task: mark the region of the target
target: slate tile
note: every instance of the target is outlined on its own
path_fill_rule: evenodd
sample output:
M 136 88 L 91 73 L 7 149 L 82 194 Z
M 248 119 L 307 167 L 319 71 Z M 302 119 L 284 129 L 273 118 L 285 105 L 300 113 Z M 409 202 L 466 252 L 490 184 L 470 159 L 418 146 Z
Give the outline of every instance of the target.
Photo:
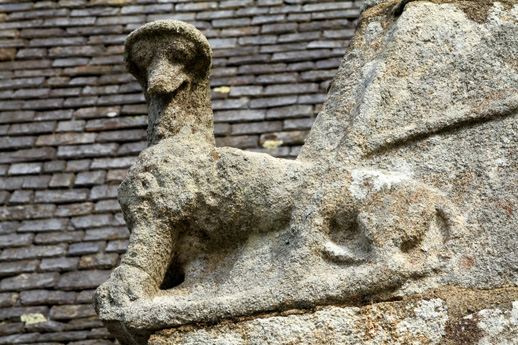
M 48 333 L 51 332 L 61 332 L 65 329 L 65 324 L 60 322 L 54 321 L 45 321 L 47 322 L 42 322 L 29 324 L 24 327 L 25 331 L 32 332 Z M 34 344 L 37 345 L 60 345 L 57 343 L 37 343 L 39 344 Z
M 85 129 L 88 131 L 92 131 L 120 129 L 129 128 L 139 127 L 143 127 L 147 125 L 147 116 L 123 116 L 125 117 L 120 117 L 108 119 L 89 120 L 86 125 Z
M 108 131 L 100 132 L 95 140 L 98 142 L 120 142 L 137 141 L 145 139 L 147 135 L 145 130 L 141 129 L 136 129 L 134 130 Z
M 17 134 L 15 135 L 23 134 L 27 134 L 42 133 L 55 131 L 54 130 L 56 126 L 56 121 L 46 121 L 42 122 L 21 124 L 13 124 L 10 126 L 9 133 L 10 135 Z
M 39 267 L 39 271 L 43 272 L 60 271 L 72 271 L 76 269 L 80 258 L 72 257 L 61 257 L 59 258 L 42 259 Z
M 96 213 L 103 213 L 109 211 L 116 212 L 121 210 L 119 203 L 116 199 L 113 199 L 109 200 L 103 200 L 99 201 L 95 204 L 94 211 Z
M 318 92 L 318 84 L 312 83 L 301 83 L 299 84 L 277 85 L 270 85 L 266 87 L 264 91 L 264 95 L 274 95 L 295 94 L 302 94 L 313 93 Z
M 35 122 L 36 121 L 58 120 L 64 120 L 72 118 L 73 112 L 72 110 L 68 109 L 60 109 L 62 110 L 45 111 L 37 112 L 34 117 Z
M 310 105 L 293 105 L 285 107 L 273 108 L 269 109 L 266 113 L 266 119 L 275 119 L 295 117 L 307 117 L 313 115 L 313 107 Z
M 89 189 L 72 189 L 68 190 L 64 190 L 42 191 L 35 191 L 35 202 L 40 203 L 54 203 L 75 202 L 80 201 L 87 200 L 89 192 Z
M 66 158 L 89 157 L 94 157 L 110 155 L 115 153 L 119 145 L 114 143 L 106 143 L 102 144 L 79 145 L 73 146 L 58 146 L 57 157 L 60 158 Z
M 256 99 L 252 99 L 250 103 L 250 108 L 268 108 L 286 105 L 289 105 L 297 103 L 297 96 L 293 96 L 289 95 L 288 96 L 276 97 L 260 98 Z
M 51 179 L 49 183 L 49 187 L 71 187 L 72 184 L 76 176 L 72 173 L 59 173 L 57 174 L 53 174 Z
M 14 221 L 3 221 L 1 222 L 0 223 L 0 234 L 7 234 L 12 233 L 16 231 L 20 224 L 20 222 Z
M 216 146 L 221 147 L 225 147 L 225 146 L 241 148 L 256 147 L 258 143 L 258 136 L 254 135 L 249 135 L 247 136 L 232 136 L 220 137 L 216 138 Z
M 71 219 L 72 224 L 75 229 L 82 229 L 99 227 L 103 227 L 112 225 L 113 220 L 113 216 L 110 214 L 97 214 L 95 215 L 91 215 L 75 217 Z
M 96 171 L 91 171 L 81 172 L 77 174 L 74 185 L 79 186 L 87 186 L 100 184 L 104 183 L 106 175 L 106 171 L 102 170 L 94 170 Z
M 0 191 L 0 204 L 5 204 L 10 199 L 11 195 L 9 192 L 5 191 Z
M 142 142 L 127 143 L 120 146 L 116 154 L 119 155 L 139 154 L 142 151 L 147 148 L 148 144 L 147 141 L 140 141 Z
M 5 336 L 13 334 L 23 333 L 24 327 L 24 323 L 20 322 L 7 322 L 3 321 L 0 325 L 0 336 Z
M 26 247 L 12 248 L 8 248 L 4 249 L 0 255 L 0 260 L 19 260 L 37 258 L 53 257 L 61 255 L 65 253 L 67 247 L 64 243 L 59 245 L 32 246 Z
M 103 327 L 103 323 L 99 320 L 97 316 L 92 316 L 90 317 L 74 319 L 70 320 L 66 325 L 66 329 L 69 330 L 74 330 L 87 329 Z M 91 295 L 90 298 L 86 303 L 90 304 L 92 300 L 92 299 Z
M 9 220 L 36 219 L 39 218 L 47 218 L 52 216 L 56 208 L 56 206 L 52 204 L 41 204 L 37 205 L 31 205 L 15 206 L 11 206 L 0 208 L 0 221 Z
M 293 83 L 297 83 L 298 81 L 298 77 L 299 77 L 298 73 L 282 73 L 280 74 L 272 74 L 257 76 L 256 81 L 257 83 L 262 84 L 274 84 Z
M 38 266 L 39 262 L 38 260 L 28 260 L 26 261 L 22 261 L 6 262 L 0 263 L 0 276 L 9 276 L 16 275 L 22 273 L 30 273 L 35 272 Z
M 114 158 L 97 158 L 92 161 L 91 169 L 109 169 L 128 168 L 134 164 L 137 158 L 135 157 L 118 157 Z
M 21 334 L 16 334 L 5 336 L 0 336 L 0 345 L 8 345 L 17 344 L 28 343 L 32 343 L 36 341 L 40 338 L 40 333 L 25 333 Z
M 92 202 L 86 202 L 82 203 L 78 203 L 68 204 L 58 206 L 55 212 L 55 217 L 65 217 L 85 215 L 89 214 L 92 212 L 94 205 Z
M 148 114 L 147 105 L 145 104 L 136 104 L 134 105 L 124 105 L 121 110 L 121 114 L 132 115 L 146 115 Z
M 286 130 L 303 130 L 310 129 L 312 126 L 314 122 L 315 118 L 305 118 L 301 119 L 292 119 L 284 120 L 283 129 Z
M 92 200 L 115 198 L 117 197 L 117 193 L 118 185 L 101 185 L 99 186 L 95 186 L 91 189 L 90 198 Z
M 233 124 L 231 133 L 232 135 L 253 134 L 258 134 L 266 132 L 274 132 L 282 130 L 283 125 L 281 121 L 264 121 L 262 122 L 255 122 L 247 123 Z
M 272 57 L 272 62 L 291 62 L 302 61 L 310 59 L 323 59 L 329 56 L 331 52 L 329 49 L 316 49 L 314 50 L 305 50 L 302 55 L 300 51 L 293 51 L 274 53 Z
M 259 109 L 245 109 L 247 110 L 223 111 L 218 111 L 214 113 L 214 122 L 235 122 L 252 121 L 256 121 L 263 120 L 267 111 Z
M 19 294 L 17 293 L 0 293 L 0 308 L 11 307 L 13 307 L 15 305 L 19 298 Z
M 129 242 L 128 240 L 112 240 L 114 241 L 109 241 L 105 251 L 109 253 L 113 252 L 120 253 L 124 253 L 127 249 Z
M 14 191 L 9 200 L 9 204 L 26 204 L 31 202 L 33 194 L 33 191 L 17 190 L 15 191 Z
M 71 332 L 67 332 L 47 333 L 43 334 L 38 337 L 38 341 L 42 342 L 47 341 L 69 341 L 86 339 L 88 335 L 88 331 L 75 331 Z
M 79 132 L 83 131 L 86 123 L 84 120 L 75 120 L 71 121 L 60 121 L 56 130 L 56 132 Z
M 71 244 L 69 247 L 68 255 L 73 256 L 74 256 L 97 253 L 101 252 L 105 247 L 106 243 L 103 241 L 98 241 L 94 242 L 84 242 Z
M 15 164 L 12 164 L 9 169 L 8 171 L 8 175 L 20 175 L 35 174 L 39 174 L 42 170 L 43 163 L 19 163 Z
M 51 179 L 51 175 L 42 175 L 38 176 L 29 176 L 24 178 L 24 181 L 22 186 L 23 188 L 38 189 L 43 189 L 47 188 L 49 183 Z
M 263 145 L 266 140 L 282 140 L 284 145 L 288 145 L 303 144 L 309 132 L 310 131 L 285 131 L 287 132 L 266 133 L 261 135 L 260 140 L 260 144 Z
M 48 162 L 45 162 L 43 166 L 43 171 L 48 173 L 49 172 L 59 172 L 64 170 L 66 162 L 64 161 L 52 161 Z
M 92 229 L 86 230 L 84 241 L 108 240 L 125 239 L 129 239 L 129 230 L 125 227 L 110 227 L 108 228 Z
M 114 169 L 108 171 L 106 177 L 106 183 L 116 182 L 120 183 L 126 176 L 127 172 L 127 169 Z M 215 134 L 219 134 L 218 130 L 217 129 L 218 125 L 215 125 Z
M 84 231 L 67 231 L 64 228 L 63 231 L 55 232 L 41 233 L 37 234 L 34 240 L 34 244 L 54 244 L 65 243 L 78 242 L 82 241 L 84 235 Z
M 213 109 L 216 110 L 237 109 L 241 108 L 245 108 L 249 103 L 249 98 L 245 97 L 240 97 L 242 98 L 235 99 L 217 100 L 213 102 Z
M 325 100 L 327 95 L 325 94 L 310 94 L 308 95 L 303 95 L 299 96 L 297 104 L 322 104 Z
M 24 291 L 20 292 L 20 301 L 22 305 L 32 306 L 36 305 L 63 304 L 71 304 L 75 302 L 76 296 L 76 292 L 70 292 L 50 290 L 32 290 L 28 291 Z M 52 316 L 52 308 L 50 313 Z
M 71 160 L 67 161 L 66 169 L 64 169 L 68 172 L 73 172 L 84 171 L 89 169 L 92 162 L 90 159 L 82 159 L 80 160 Z
M 297 30 L 297 23 L 278 23 L 274 24 L 268 24 L 262 25 L 261 33 L 264 34 L 274 34 L 272 33 L 278 34 L 282 33 L 293 32 Z
M 34 234 L 19 234 L 13 233 L 15 234 L 1 235 L 0 236 L 0 248 L 18 247 L 31 245 L 34 237 Z
M 79 269 L 87 269 L 85 270 L 94 269 L 111 269 L 117 264 L 118 260 L 118 254 L 102 253 L 96 253 L 98 254 L 88 255 L 82 256 L 79 263 Z
M 57 288 L 65 290 L 91 289 L 96 288 L 105 281 L 107 280 L 112 270 L 92 270 L 90 271 L 76 271 L 65 273 L 61 276 L 60 280 L 57 286 Z
M 28 274 L 24 273 L 14 277 L 4 278 L 0 283 L 0 291 L 19 291 L 24 290 L 45 288 L 50 287 L 54 287 L 58 281 L 59 275 L 58 273 L 36 273 Z

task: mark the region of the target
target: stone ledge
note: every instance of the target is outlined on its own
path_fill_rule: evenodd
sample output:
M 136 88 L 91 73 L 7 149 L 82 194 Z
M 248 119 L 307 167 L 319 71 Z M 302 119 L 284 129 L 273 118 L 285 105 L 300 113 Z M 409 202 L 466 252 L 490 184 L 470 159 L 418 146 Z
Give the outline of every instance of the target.
M 302 345 L 311 344 L 341 345 L 350 344 L 431 344 L 512 344 L 518 337 L 518 288 L 514 287 L 490 290 L 476 290 L 453 287 L 443 287 L 421 294 L 406 297 L 399 301 L 382 302 L 361 306 L 333 306 L 319 307 L 312 310 L 293 310 L 281 313 L 223 321 L 215 325 L 195 325 L 160 331 L 150 337 L 149 345 L 171 345 L 192 344 L 205 345 L 294 344 Z

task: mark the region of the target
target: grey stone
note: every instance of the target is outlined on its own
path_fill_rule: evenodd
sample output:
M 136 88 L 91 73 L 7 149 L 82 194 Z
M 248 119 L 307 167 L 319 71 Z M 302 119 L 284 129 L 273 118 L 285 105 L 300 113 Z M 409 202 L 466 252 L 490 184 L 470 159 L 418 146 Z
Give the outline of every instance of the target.
M 96 315 L 92 305 L 65 305 L 63 306 L 53 306 L 50 311 L 49 316 L 51 319 L 58 320 L 63 320 L 81 318 L 93 316 Z
M 13 247 L 26 246 L 32 244 L 32 240 L 34 236 L 33 234 L 11 234 L 7 235 L 0 235 L 0 248 L 6 248 Z
M 99 241 L 97 242 L 84 242 L 71 244 L 69 248 L 68 255 L 72 256 L 88 254 L 97 253 L 101 252 L 104 248 L 105 246 L 105 242 L 103 241 Z
M 60 289 L 66 290 L 89 289 L 96 288 L 102 283 L 107 280 L 112 270 L 93 270 L 91 271 L 87 271 L 69 272 L 62 275 L 59 282 L 56 286 Z
M 79 262 L 79 258 L 62 257 L 60 258 L 56 258 L 42 259 L 41 263 L 38 269 L 43 272 L 60 271 L 70 271 L 75 270 Z
M 518 41 L 509 39 L 518 28 L 516 8 L 507 2 L 487 1 L 487 6 L 466 7 L 465 2 L 387 1 L 364 11 L 361 24 L 341 65 L 326 49 L 313 52 L 318 70 L 341 66 L 329 88 L 329 96 L 296 160 L 277 159 L 265 154 L 215 147 L 208 77 L 211 55 L 207 40 L 191 26 L 174 21 L 156 21 L 136 30 L 126 40 L 125 60 L 128 71 L 142 84 L 149 105 L 148 148 L 141 153 L 119 188 L 118 197 L 132 236 L 121 264 L 95 293 L 95 307 L 101 318 L 122 344 L 145 344 L 156 329 L 176 328 L 153 336 L 149 343 L 244 344 L 270 343 L 373 344 L 425 342 L 435 345 L 449 339 L 448 324 L 483 308 L 484 303 L 517 301 L 516 198 L 512 191 L 518 178 L 514 164 L 518 76 L 513 58 L 518 50 Z M 261 142 L 272 150 L 285 142 L 301 145 L 307 132 L 293 131 L 262 135 Z M 264 95 L 319 93 L 319 83 L 272 85 L 265 88 Z M 485 320 L 497 320 L 488 335 L 516 321 L 514 304 L 512 311 L 497 310 Z M 295 32 L 297 23 L 263 25 L 262 32 Z M 340 5 L 329 2 L 303 5 L 316 10 Z M 276 53 L 279 59 L 298 59 L 296 53 Z M 506 328 L 503 339 L 514 339 L 515 331 Z M 171 42 L 184 54 L 171 55 Z M 223 319 L 236 319 L 242 320 L 207 326 Z M 325 23 L 320 28 L 331 29 L 337 23 Z M 218 138 L 219 143 L 232 140 L 227 138 Z M 237 108 L 248 105 L 247 98 Z
M 41 273 L 25 274 L 25 273 L 17 276 L 8 278 L 4 278 L 0 283 L 0 291 L 19 291 L 24 290 L 45 288 L 49 287 L 53 287 L 56 285 L 59 275 L 58 273 Z
M 9 307 L 13 307 L 16 303 L 18 301 L 19 295 L 18 293 L 0 293 L 0 308 Z
M 28 260 L 26 261 L 22 261 L 4 262 L 0 263 L 0 276 L 9 276 L 16 275 L 22 273 L 30 273 L 35 272 L 38 266 L 39 262 L 38 260 Z
M 66 245 L 50 245 L 46 246 L 34 246 L 14 248 L 10 248 L 4 249 L 0 255 L 0 260 L 19 260 L 35 258 L 52 257 L 62 255 L 64 254 L 66 249 Z
M 46 305 L 53 304 L 73 304 L 76 297 L 76 292 L 70 292 L 47 290 L 31 290 L 29 291 L 22 291 L 20 294 L 20 301 L 22 305 L 29 305 L 27 306 L 46 304 Z
M 52 219 L 38 220 L 30 221 L 32 220 L 23 221 L 18 229 L 18 232 L 25 232 L 29 231 L 33 232 L 48 231 L 65 230 L 68 224 L 68 219 L 60 219 L 54 218 Z

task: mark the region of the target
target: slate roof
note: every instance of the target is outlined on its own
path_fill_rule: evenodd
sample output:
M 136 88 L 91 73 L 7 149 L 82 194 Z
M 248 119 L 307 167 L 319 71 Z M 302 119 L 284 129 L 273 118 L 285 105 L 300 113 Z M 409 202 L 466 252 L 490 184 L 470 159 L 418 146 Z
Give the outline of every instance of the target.
M 126 249 L 129 236 L 116 199 L 117 186 L 140 151 L 145 148 L 146 107 L 140 88 L 133 78 L 125 72 L 122 62 L 123 43 L 127 34 L 144 23 L 158 19 L 180 19 L 194 24 L 207 36 L 213 49 L 212 93 L 217 144 L 270 153 L 276 156 L 292 158 L 296 156 L 325 98 L 325 92 L 352 37 L 361 1 L 278 0 L 223 0 L 219 1 L 155 0 L 0 0 L 0 344 L 22 343 L 92 345 L 112 344 L 111 337 L 96 318 L 90 303 L 93 289 L 106 279 Z M 280 140 L 283 144 L 271 151 L 265 147 Z M 38 323 L 26 322 L 29 317 L 49 320 Z

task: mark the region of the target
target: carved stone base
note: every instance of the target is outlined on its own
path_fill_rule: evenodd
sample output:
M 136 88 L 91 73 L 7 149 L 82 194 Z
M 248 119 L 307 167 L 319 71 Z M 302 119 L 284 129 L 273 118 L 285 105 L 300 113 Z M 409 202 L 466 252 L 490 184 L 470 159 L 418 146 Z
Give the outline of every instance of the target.
M 232 320 L 226 320 L 214 325 L 195 325 L 160 331 L 153 335 L 149 341 L 149 345 L 182 345 L 193 344 L 202 345 L 295 344 L 299 345 L 314 344 L 338 345 L 355 344 L 518 344 L 518 288 L 509 288 L 490 290 L 475 290 L 445 287 L 422 294 L 407 297 L 399 301 L 374 303 L 358 307 L 334 306 L 322 307 L 310 310 L 293 310 L 286 312 Z

